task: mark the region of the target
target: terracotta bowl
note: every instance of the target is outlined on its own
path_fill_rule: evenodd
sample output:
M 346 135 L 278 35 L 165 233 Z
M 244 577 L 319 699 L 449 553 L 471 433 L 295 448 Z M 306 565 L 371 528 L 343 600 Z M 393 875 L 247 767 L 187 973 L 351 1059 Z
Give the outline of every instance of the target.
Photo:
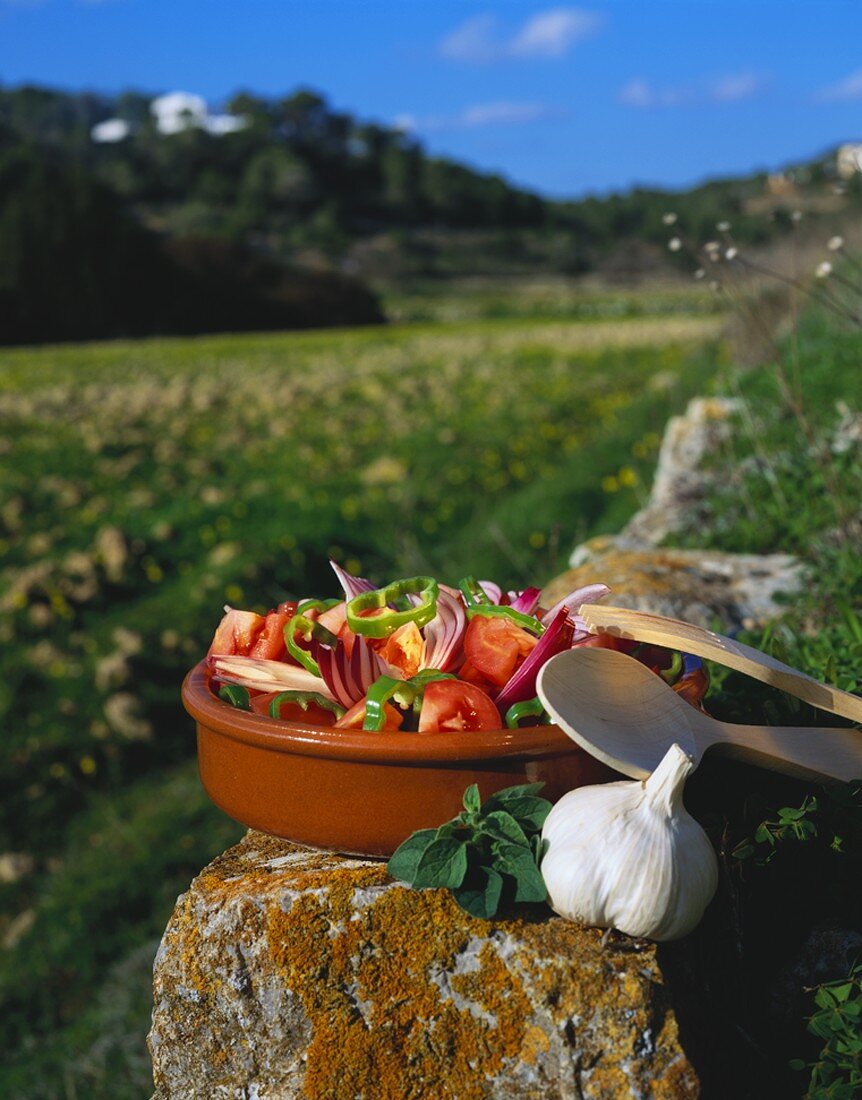
M 307 845 L 349 854 L 387 856 L 414 830 L 436 826 L 460 813 L 463 791 L 475 781 L 483 798 L 510 785 L 544 781 L 543 795 L 553 801 L 577 786 L 621 778 L 570 740 L 558 727 L 548 725 L 510 730 L 419 735 L 415 733 L 369 733 L 299 724 L 238 710 L 218 699 L 210 688 L 210 673 L 203 661 L 188 673 L 182 688 L 183 705 L 196 722 L 200 778 L 209 796 L 225 813 L 246 826 Z

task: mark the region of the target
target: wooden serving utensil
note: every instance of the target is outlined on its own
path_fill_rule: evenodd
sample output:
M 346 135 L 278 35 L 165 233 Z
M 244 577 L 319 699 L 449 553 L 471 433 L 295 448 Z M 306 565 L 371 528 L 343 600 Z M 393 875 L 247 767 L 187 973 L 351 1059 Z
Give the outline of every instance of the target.
M 717 721 L 687 703 L 665 681 L 636 659 L 614 650 L 578 646 L 553 657 L 540 669 L 536 691 L 552 719 L 575 741 L 595 757 L 624 774 L 639 780 L 649 777 L 675 742 L 698 764 L 708 749 L 792 776 L 822 782 L 862 779 L 862 730 L 750 726 Z
M 826 685 L 760 651 L 722 635 L 686 622 L 648 613 L 623 608 L 591 604 L 580 607 L 579 613 L 592 633 L 601 633 L 685 651 L 706 659 L 710 659 L 804 700 L 814 706 L 862 724 L 862 697 Z

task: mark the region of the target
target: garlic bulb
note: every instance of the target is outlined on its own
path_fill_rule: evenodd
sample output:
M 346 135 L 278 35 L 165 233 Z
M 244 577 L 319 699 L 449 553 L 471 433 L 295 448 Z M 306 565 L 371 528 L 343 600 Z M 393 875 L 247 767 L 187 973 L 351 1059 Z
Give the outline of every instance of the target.
M 547 849 L 541 867 L 552 908 L 560 915 L 585 924 L 616 928 L 628 935 L 662 941 L 683 937 L 698 923 L 718 884 L 718 864 L 714 850 L 702 828 L 686 811 L 682 802 L 684 783 L 693 766 L 691 759 L 674 743 L 647 781 L 625 781 L 579 788 L 566 794 L 552 809 L 542 830 Z

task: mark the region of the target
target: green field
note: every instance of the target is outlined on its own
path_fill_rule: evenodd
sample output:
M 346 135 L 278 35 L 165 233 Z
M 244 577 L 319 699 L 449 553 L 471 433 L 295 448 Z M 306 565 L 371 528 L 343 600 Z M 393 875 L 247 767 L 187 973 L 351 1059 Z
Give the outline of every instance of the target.
M 661 311 L 654 291 L 637 301 L 627 296 L 611 319 L 522 316 L 508 297 L 498 318 L 488 299 L 447 305 L 443 296 L 428 306 L 430 321 L 357 331 L 169 340 L 5 351 L 0 356 L 0 627 L 4 729 L 0 766 L 0 1095 L 128 1100 L 149 1094 L 146 1047 L 152 956 L 176 895 L 205 862 L 242 832 L 208 802 L 196 778 L 192 729 L 177 700 L 182 673 L 202 654 L 225 601 L 262 610 L 284 597 L 334 592 L 327 556 L 379 579 L 425 570 L 453 582 L 468 569 L 510 585 L 544 581 L 562 568 L 576 541 L 618 529 L 645 499 L 664 422 L 695 393 L 726 392 L 743 398 L 743 411 L 708 513 L 678 537 L 683 544 L 752 552 L 793 551 L 809 565 L 809 585 L 778 626 L 746 639 L 849 691 L 862 685 L 862 560 L 859 555 L 862 460 L 852 429 L 862 336 L 806 315 L 775 362 L 746 372 L 734 369 L 721 331 L 725 320 L 683 294 Z M 769 1032 L 767 994 L 771 977 L 815 924 L 858 927 L 862 840 L 859 791 L 833 798 L 791 781 L 703 769 L 690 787 L 695 806 L 726 861 L 727 877 L 707 928 L 724 977 L 711 977 L 727 1019 L 765 1044 L 750 1068 L 801 1092 L 806 1074 L 788 1074 L 788 1058 L 831 1050 L 818 1073 L 839 1073 L 842 1032 L 830 1023 L 831 1047 L 805 1037 L 803 1015 L 777 1038 Z M 715 668 L 710 710 L 737 720 L 815 725 L 823 716 Z
M 24 855 L 26 874 L 0 884 L 6 950 L 0 953 L 0 1036 L 15 1057 L 1 1059 L 0 1094 L 139 1097 L 146 1086 L 147 982 L 152 950 L 179 889 L 240 830 L 208 804 L 195 779 L 191 727 L 177 703 L 181 676 L 203 651 L 225 601 L 262 609 L 290 595 L 332 592 L 328 554 L 376 578 L 430 570 L 451 581 L 468 570 L 509 583 L 544 580 L 561 568 L 576 540 L 620 526 L 645 497 L 664 420 L 711 381 L 720 362 L 719 316 L 675 313 L 601 322 L 511 318 L 322 333 L 204 338 L 4 351 L 0 363 L 2 453 L 0 516 L 3 743 L 0 747 L 0 850 Z

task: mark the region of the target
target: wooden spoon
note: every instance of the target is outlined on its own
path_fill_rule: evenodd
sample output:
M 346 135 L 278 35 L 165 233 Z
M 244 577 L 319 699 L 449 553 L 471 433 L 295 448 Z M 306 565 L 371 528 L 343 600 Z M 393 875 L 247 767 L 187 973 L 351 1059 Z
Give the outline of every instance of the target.
M 862 698 L 822 683 L 760 651 L 724 636 L 689 623 L 657 615 L 618 607 L 591 604 L 580 607 L 579 613 L 592 633 L 607 633 L 615 636 L 682 650 L 727 666 L 802 699 L 814 706 L 862 724 Z
M 792 776 L 824 782 L 862 779 L 862 730 L 750 726 L 722 722 L 707 716 L 683 700 L 664 680 L 634 658 L 613 650 L 580 646 L 557 655 L 542 666 L 537 683 L 538 694 L 549 714 L 565 733 L 595 757 L 631 778 L 644 779 L 652 773 L 675 742 L 698 764 L 708 749 Z

